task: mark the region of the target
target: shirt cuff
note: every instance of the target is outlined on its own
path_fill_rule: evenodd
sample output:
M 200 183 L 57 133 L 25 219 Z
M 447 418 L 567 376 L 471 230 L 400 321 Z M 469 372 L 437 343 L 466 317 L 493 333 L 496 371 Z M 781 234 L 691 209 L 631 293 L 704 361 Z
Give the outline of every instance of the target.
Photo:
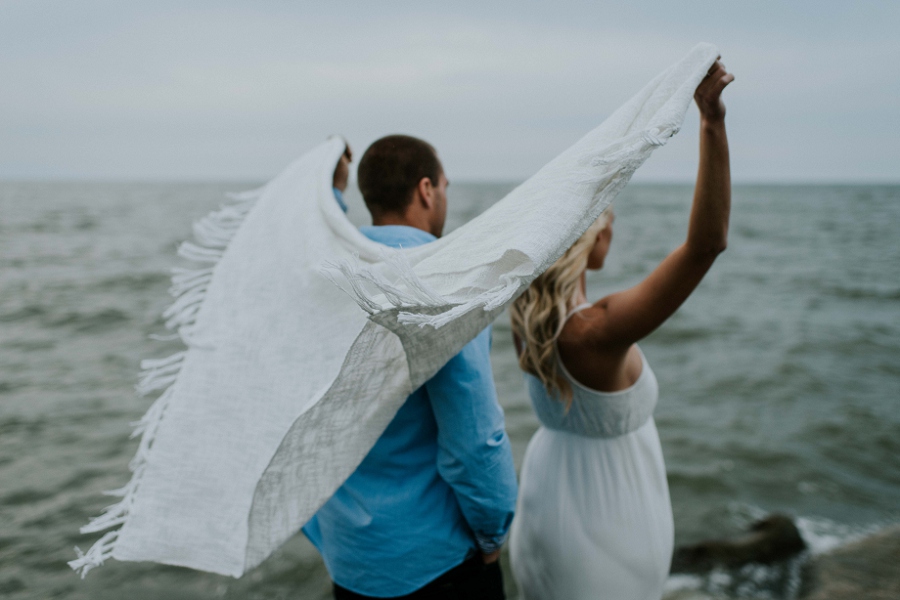
M 509 535 L 508 531 L 501 536 L 487 537 L 475 533 L 476 542 L 480 551 L 484 554 L 491 554 L 500 549 L 507 540 Z
M 333 192 L 336 200 L 339 206 L 344 213 L 348 213 L 348 208 L 343 198 L 342 191 L 337 188 L 333 188 Z

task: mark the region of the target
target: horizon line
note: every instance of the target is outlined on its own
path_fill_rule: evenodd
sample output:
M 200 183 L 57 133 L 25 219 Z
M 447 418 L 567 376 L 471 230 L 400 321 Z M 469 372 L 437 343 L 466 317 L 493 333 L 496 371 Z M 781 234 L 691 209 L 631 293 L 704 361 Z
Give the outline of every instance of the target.
M 178 184 L 191 185 L 214 184 L 264 184 L 275 177 L 224 177 L 220 178 L 202 177 L 93 177 L 71 176 L 49 176 L 35 177 L 31 176 L 13 177 L 0 176 L 0 184 L 8 183 L 111 184 Z M 732 178 L 732 185 L 743 186 L 770 186 L 774 185 L 795 186 L 844 186 L 859 185 L 882 186 L 900 186 L 900 179 L 892 180 L 874 177 L 869 179 L 858 178 L 830 179 L 799 178 L 795 179 L 777 178 Z M 529 178 L 494 178 L 470 177 L 472 178 L 455 178 L 451 183 L 467 185 L 519 185 Z M 673 185 L 686 186 L 695 184 L 695 179 L 638 178 L 631 180 L 628 184 L 643 185 Z M 349 185 L 356 186 L 356 177 L 352 177 Z

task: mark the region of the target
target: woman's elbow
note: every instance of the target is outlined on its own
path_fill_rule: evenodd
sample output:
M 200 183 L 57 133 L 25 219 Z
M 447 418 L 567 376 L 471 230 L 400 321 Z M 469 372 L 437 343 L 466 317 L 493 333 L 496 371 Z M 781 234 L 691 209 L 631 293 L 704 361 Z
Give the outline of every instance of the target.
M 711 263 L 722 253 L 727 249 L 727 236 L 722 236 L 721 238 L 707 239 L 700 241 L 689 242 L 686 246 L 691 257 L 697 262 L 706 264 Z

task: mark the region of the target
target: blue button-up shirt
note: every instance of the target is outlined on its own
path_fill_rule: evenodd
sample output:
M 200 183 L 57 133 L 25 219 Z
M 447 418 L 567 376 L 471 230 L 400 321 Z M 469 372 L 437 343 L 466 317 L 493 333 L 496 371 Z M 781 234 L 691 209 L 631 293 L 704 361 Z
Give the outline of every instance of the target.
M 491 328 L 483 331 L 424 385 L 410 395 L 360 466 L 302 530 L 321 553 L 332 579 L 340 586 L 360 594 L 378 597 L 400 596 L 413 592 L 459 564 L 478 549 L 490 554 L 505 541 L 514 511 L 517 487 L 509 440 L 505 432 L 503 413 L 497 401 L 489 357 Z M 405 226 L 361 227 L 368 238 L 392 247 L 413 247 L 436 239 L 425 231 Z

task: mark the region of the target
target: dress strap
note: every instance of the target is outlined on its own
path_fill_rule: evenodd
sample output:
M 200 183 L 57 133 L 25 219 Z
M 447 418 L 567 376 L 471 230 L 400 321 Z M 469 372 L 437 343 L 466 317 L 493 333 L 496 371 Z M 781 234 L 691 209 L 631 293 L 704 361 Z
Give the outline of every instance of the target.
M 577 312 L 579 312 L 594 305 L 590 302 L 586 302 L 578 305 L 568 312 L 566 317 L 567 319 Z

